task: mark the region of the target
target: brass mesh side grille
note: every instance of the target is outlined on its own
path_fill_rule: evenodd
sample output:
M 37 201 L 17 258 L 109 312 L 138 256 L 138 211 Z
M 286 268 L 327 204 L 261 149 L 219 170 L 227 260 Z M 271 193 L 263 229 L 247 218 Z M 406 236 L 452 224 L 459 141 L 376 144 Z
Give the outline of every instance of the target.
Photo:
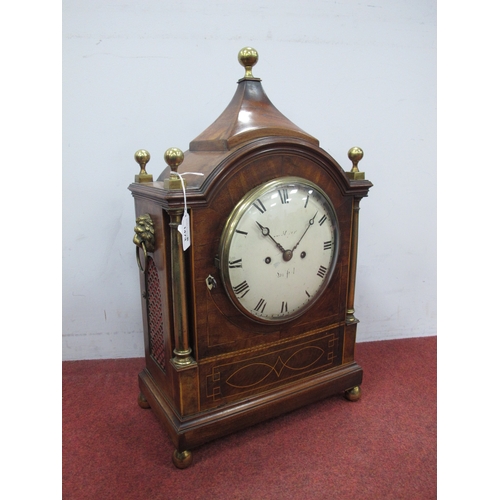
M 147 290 L 147 306 L 149 334 L 149 347 L 151 356 L 165 372 L 165 349 L 163 333 L 162 302 L 160 284 L 158 272 L 155 264 L 152 258 L 148 257 L 146 282 Z

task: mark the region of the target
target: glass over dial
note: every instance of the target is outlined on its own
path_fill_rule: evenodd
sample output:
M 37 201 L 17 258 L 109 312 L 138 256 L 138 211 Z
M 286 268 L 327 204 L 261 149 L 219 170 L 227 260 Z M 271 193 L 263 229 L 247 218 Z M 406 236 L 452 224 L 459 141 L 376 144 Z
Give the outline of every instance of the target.
M 251 191 L 238 203 L 229 217 L 222 234 L 219 251 L 222 280 L 230 300 L 245 316 L 262 323 L 278 323 L 292 320 L 307 312 L 326 288 L 334 270 L 338 253 L 339 231 L 337 217 L 332 204 L 324 192 L 314 183 L 298 177 L 285 177 L 265 183 Z

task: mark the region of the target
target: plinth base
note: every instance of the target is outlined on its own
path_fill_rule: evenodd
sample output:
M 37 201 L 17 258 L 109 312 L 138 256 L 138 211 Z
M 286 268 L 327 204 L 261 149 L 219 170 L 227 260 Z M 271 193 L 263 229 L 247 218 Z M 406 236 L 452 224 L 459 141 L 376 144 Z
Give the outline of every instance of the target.
M 173 461 L 177 468 L 186 468 L 191 464 L 192 458 L 190 450 L 208 442 L 283 414 L 336 394 L 341 394 L 360 385 L 362 381 L 362 368 L 355 362 L 295 382 L 268 392 L 210 410 L 183 417 L 164 396 L 154 381 L 148 370 L 144 369 L 139 375 L 139 386 L 142 397 L 146 399 L 157 417 L 163 425 L 175 447 Z

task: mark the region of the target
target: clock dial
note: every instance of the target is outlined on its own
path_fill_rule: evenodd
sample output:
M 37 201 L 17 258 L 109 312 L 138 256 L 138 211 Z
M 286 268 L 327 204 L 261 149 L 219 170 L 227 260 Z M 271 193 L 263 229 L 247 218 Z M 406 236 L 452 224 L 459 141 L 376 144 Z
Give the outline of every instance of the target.
M 319 187 L 307 180 L 295 177 L 287 177 L 268 182 L 254 189 L 241 200 L 230 215 L 223 232 L 220 247 L 220 268 L 225 289 L 233 304 L 245 315 L 256 321 L 277 323 L 289 321 L 305 313 L 319 297 L 328 284 L 334 270 L 338 253 L 339 232 L 337 219 L 334 208 L 326 195 Z

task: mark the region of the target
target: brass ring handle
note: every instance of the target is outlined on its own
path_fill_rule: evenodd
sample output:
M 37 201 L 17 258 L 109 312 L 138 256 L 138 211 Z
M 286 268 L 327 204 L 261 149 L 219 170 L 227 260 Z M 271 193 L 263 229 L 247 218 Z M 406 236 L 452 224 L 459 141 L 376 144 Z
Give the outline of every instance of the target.
M 144 214 L 137 217 L 134 232 L 133 242 L 136 246 L 136 260 L 141 273 L 145 274 L 145 268 L 147 268 L 147 255 L 148 251 L 153 252 L 155 243 L 154 232 L 154 226 L 152 218 L 149 214 Z M 140 246 L 143 249 L 145 262 L 143 267 L 140 260 Z
M 139 246 L 136 246 L 136 258 L 139 269 L 143 274 L 145 274 L 145 270 L 142 266 L 140 259 L 140 254 L 139 256 L 140 251 Z M 143 241 L 141 245 L 144 253 L 145 265 L 146 268 L 147 266 L 147 252 L 146 247 L 144 242 Z

